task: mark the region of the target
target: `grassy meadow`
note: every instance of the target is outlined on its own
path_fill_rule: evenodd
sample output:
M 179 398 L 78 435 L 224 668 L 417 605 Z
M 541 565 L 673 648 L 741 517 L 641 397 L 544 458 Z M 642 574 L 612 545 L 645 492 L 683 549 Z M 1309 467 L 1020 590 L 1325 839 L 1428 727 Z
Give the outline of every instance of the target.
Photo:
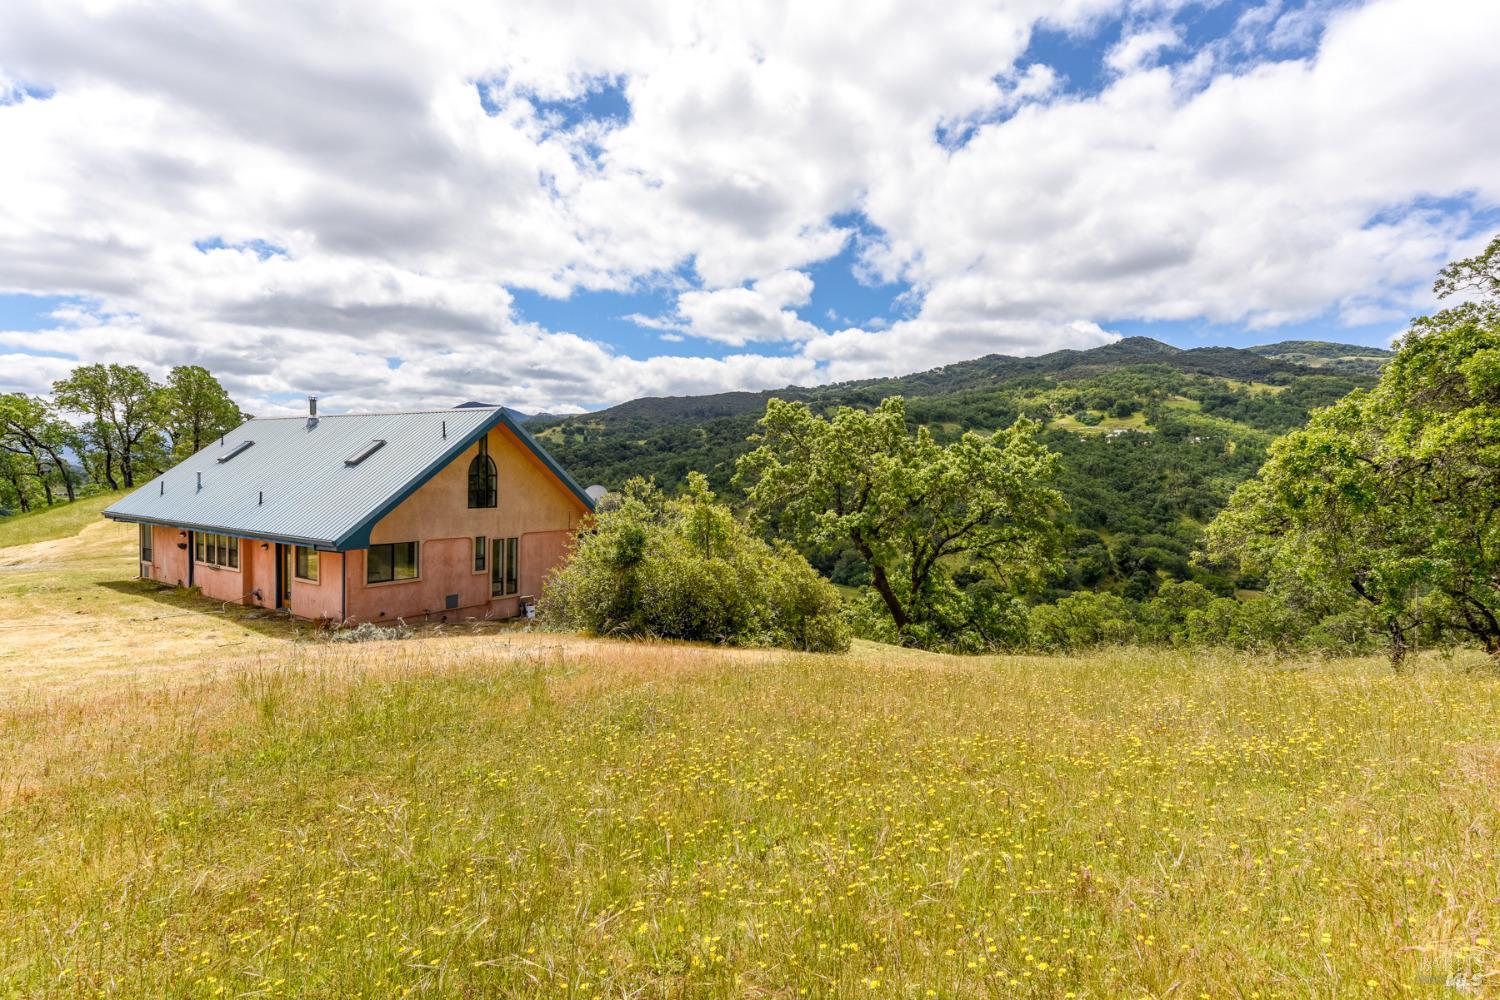
M 1452 997 L 1494 995 L 1500 954 L 1500 683 L 1469 658 L 1425 657 L 1412 677 L 1395 677 L 1377 660 L 1297 663 L 1122 649 L 1083 658 L 954 658 L 862 644 L 845 657 L 597 641 L 500 629 L 433 629 L 405 642 L 331 645 L 309 630 L 133 583 L 129 529 L 105 524 L 66 539 L 0 549 L 0 640 L 9 673 L 0 708 L 0 997 L 821 997 Z

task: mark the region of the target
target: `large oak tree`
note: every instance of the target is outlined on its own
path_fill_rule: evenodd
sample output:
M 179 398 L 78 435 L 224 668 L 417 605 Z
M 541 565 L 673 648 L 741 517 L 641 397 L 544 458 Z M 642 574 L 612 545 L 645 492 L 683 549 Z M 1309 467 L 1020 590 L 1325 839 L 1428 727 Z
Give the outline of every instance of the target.
M 1210 551 L 1269 574 L 1273 589 L 1337 592 L 1374 610 L 1385 632 L 1391 662 L 1399 668 L 1415 638 L 1424 633 L 1468 635 L 1500 663 L 1500 306 L 1483 299 L 1415 321 L 1373 390 L 1356 392 L 1314 415 L 1306 427 L 1278 439 L 1258 477 L 1242 485 L 1209 530 Z M 1500 297 L 1500 239 L 1479 256 L 1447 267 L 1436 284 L 1439 295 L 1465 289 Z
M 1037 579 L 1054 561 L 1053 515 L 1063 505 L 1059 494 L 1049 486 L 1057 458 L 1037 440 L 1038 424 L 1024 419 L 986 436 L 972 431 L 947 446 L 937 443 L 925 427 L 909 428 L 903 399 L 892 396 L 870 411 L 841 407 L 825 418 L 802 403 L 772 399 L 760 424 L 760 447 L 739 459 L 736 475 L 756 512 L 777 522 L 804 546 L 829 552 L 849 545 L 867 565 L 873 585 L 901 641 L 916 645 L 958 645 L 970 648 L 994 644 L 992 602 Z M 962 571 L 971 585 L 960 589 L 953 580 Z

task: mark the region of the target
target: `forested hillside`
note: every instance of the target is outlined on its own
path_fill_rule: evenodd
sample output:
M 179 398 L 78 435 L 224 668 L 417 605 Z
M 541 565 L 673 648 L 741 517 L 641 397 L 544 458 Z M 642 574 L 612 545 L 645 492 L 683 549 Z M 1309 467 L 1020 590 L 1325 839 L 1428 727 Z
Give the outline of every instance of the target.
M 1090 351 L 1061 351 L 1034 358 L 991 356 L 902 377 L 755 393 L 642 399 L 590 414 L 532 421 L 538 436 L 579 480 L 617 488 L 634 474 L 652 478 L 665 487 L 677 487 L 693 469 L 705 472 L 714 490 L 734 499 L 734 461 L 752 447 L 750 440 L 769 397 L 803 400 L 820 412 L 841 405 L 868 407 L 891 395 L 905 396 L 910 416 L 946 442 L 969 430 L 994 431 L 1023 414 L 1044 421 L 1046 444 L 1063 457 L 1059 485 L 1071 508 L 1064 517 L 1065 575 L 1054 584 L 1054 594 L 1076 590 L 1112 590 L 1137 598 L 1151 595 L 1167 579 L 1194 579 L 1224 595 L 1258 581 L 1236 580 L 1189 562 L 1205 524 L 1226 502 L 1232 489 L 1258 469 L 1272 438 L 1303 423 L 1311 409 L 1332 403 L 1357 386 L 1373 384 L 1374 375 L 1335 368 L 1317 369 L 1252 350 L 1213 348 L 1181 350 L 1148 338 L 1130 338 Z M 1286 353 L 1335 359 L 1378 355 L 1376 349 L 1292 341 Z M 837 583 L 864 584 L 858 559 L 823 558 L 819 567 Z

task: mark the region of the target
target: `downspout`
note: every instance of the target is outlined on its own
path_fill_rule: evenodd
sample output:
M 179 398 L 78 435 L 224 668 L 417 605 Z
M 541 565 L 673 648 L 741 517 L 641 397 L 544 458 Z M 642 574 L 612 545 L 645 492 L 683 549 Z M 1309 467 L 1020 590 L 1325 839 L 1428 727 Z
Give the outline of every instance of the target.
M 196 532 L 190 530 L 187 533 L 188 570 L 187 579 L 187 586 L 190 588 L 194 586 L 195 556 L 195 538 Z
M 341 625 L 346 624 L 348 619 L 347 612 L 347 551 L 341 554 Z

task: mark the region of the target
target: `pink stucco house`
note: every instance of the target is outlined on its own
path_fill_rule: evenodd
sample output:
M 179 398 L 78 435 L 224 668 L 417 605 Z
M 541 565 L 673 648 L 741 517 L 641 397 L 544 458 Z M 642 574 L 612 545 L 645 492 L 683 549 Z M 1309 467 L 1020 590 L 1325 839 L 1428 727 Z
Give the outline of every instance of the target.
M 285 610 L 300 618 L 344 623 L 515 617 L 538 596 L 546 575 L 563 559 L 574 533 L 593 509 L 593 500 L 503 408 L 484 406 L 402 413 L 318 415 L 312 399 L 307 417 L 254 419 L 107 508 L 103 516 L 139 525 L 140 577 L 183 587 L 195 586 L 214 599 Z

